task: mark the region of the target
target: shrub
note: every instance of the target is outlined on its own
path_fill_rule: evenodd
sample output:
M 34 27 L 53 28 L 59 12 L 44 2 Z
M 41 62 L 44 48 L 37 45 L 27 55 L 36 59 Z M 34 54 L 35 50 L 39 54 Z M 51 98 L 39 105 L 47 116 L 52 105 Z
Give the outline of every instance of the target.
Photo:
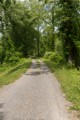
M 44 57 L 44 58 L 48 59 L 46 58 L 49 58 L 52 53 L 53 52 L 45 52 Z
M 20 53 L 18 52 L 13 53 L 9 51 L 7 51 L 6 54 L 5 61 L 8 62 L 18 62 L 20 57 Z
M 56 63 L 63 63 L 64 62 L 63 58 L 58 54 L 53 52 L 52 53 L 49 57 L 50 60 L 55 62 Z
M 7 61 L 11 62 L 15 62 L 14 63 L 19 61 L 19 57 L 17 56 L 11 56 L 9 60 Z
M 22 53 L 18 52 L 15 52 L 15 56 L 18 57 L 22 57 Z
M 66 66 L 67 69 L 74 69 L 75 68 L 75 64 L 71 64 L 67 63 Z

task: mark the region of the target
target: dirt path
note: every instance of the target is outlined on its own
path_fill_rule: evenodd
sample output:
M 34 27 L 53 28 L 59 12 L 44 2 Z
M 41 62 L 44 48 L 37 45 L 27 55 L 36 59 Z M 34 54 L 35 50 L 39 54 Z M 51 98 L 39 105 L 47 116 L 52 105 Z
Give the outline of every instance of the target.
M 20 79 L 13 83 L 7 86 L 3 87 L 0 91 L 0 120 L 77 120 L 72 114 L 68 112 L 67 107 L 68 102 L 66 102 L 60 89 L 59 83 L 58 83 L 56 79 L 53 75 L 45 65 L 45 64 L 41 62 L 39 66 L 34 60 L 31 67 L 28 71 L 28 72 L 23 75 Z

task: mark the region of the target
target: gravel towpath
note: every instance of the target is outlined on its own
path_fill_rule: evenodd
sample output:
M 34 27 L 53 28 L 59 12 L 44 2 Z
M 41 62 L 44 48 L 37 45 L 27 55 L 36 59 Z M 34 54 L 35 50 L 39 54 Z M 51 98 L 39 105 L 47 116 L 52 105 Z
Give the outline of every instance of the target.
M 46 65 L 42 62 L 41 61 L 39 65 L 35 60 L 33 60 L 31 68 L 19 79 L 15 82 L 4 87 L 0 89 L 0 120 L 77 120 L 67 109 L 68 103 L 65 99 L 62 92 L 61 91 L 60 86 L 58 82 L 51 72 L 49 70 Z

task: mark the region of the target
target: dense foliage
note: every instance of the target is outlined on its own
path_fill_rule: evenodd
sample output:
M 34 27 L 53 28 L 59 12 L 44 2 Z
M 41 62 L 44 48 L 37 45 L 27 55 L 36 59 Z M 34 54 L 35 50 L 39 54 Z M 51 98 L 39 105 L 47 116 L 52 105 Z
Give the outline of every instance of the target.
M 70 0 L 62 1 L 64 0 L 59 0 L 57 4 L 58 4 L 59 8 L 58 7 L 59 11 L 57 14 L 57 19 L 59 19 L 59 24 L 58 24 L 59 26 L 58 27 L 62 41 L 63 45 L 63 50 L 66 61 L 67 62 L 71 63 L 75 63 L 76 65 L 80 65 L 80 16 L 79 9 L 80 5 L 79 7 L 80 4 L 79 0 Z
M 1 39 L 0 42 L 0 62 L 2 63 L 4 61 L 8 62 L 17 61 L 19 60 L 19 57 L 23 56 L 27 56 L 31 54 L 33 54 L 33 53 L 36 49 L 36 42 L 38 38 L 39 31 L 36 30 L 35 25 L 35 19 L 31 15 L 29 10 L 25 4 L 26 3 L 16 2 L 12 2 L 11 0 L 8 0 L 0 2 L 0 32 Z
M 63 58 L 66 63 L 75 64 L 75 66 L 80 66 L 80 1 L 78 0 L 53 0 L 29 0 L 22 2 L 15 0 L 1 0 L 0 3 L 0 62 L 3 63 L 4 61 L 8 62 L 19 61 L 20 56 L 21 57 L 34 56 L 42 56 L 47 52 L 56 52 L 57 56 L 63 57 Z

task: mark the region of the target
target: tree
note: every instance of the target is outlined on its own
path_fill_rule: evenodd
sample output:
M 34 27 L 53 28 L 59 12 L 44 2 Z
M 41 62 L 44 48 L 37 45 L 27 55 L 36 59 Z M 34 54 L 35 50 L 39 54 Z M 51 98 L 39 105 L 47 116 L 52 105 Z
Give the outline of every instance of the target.
M 5 19 L 1 19 L 1 23 L 2 29 L 1 33 L 2 35 L 2 48 L 5 52 L 4 53 L 4 61 L 7 56 L 8 59 L 7 55 L 11 55 L 11 54 L 9 54 L 12 51 L 14 51 L 14 53 L 17 51 L 22 53 L 24 57 L 25 56 L 28 56 L 28 54 L 32 54 L 34 52 L 35 46 L 35 39 L 39 38 L 37 37 L 38 32 L 35 28 L 33 24 L 34 24 L 34 19 L 31 15 L 29 10 L 27 8 L 26 10 L 25 4 L 20 2 L 16 2 L 16 3 L 9 0 L 6 0 L 4 3 L 4 7 L 0 8 L 4 11 L 2 11 L 2 16 L 0 17 Z M 14 54 L 15 56 L 17 56 L 15 55 L 17 54 Z M 9 49 L 7 48 L 10 47 Z M 3 4 L 2 2 L 1 4 Z M 8 54 L 6 54 L 7 52 Z M 12 56 L 13 56 L 13 55 L 12 53 Z M 10 49 L 11 47 L 11 50 Z
M 78 25 L 80 25 L 79 20 L 79 4 L 80 4 L 79 0 L 65 0 L 67 1 L 62 0 L 58 0 L 57 2 L 56 0 L 56 5 L 59 7 L 56 7 L 55 16 L 56 14 L 56 24 L 58 28 L 63 44 L 63 48 L 64 54 L 66 61 L 67 62 L 73 64 L 71 63 L 75 63 L 76 65 L 76 61 L 79 55 L 79 50 L 77 45 L 77 41 L 79 44 L 79 31 L 78 33 L 79 28 Z M 78 64 L 78 61 L 77 62 Z

